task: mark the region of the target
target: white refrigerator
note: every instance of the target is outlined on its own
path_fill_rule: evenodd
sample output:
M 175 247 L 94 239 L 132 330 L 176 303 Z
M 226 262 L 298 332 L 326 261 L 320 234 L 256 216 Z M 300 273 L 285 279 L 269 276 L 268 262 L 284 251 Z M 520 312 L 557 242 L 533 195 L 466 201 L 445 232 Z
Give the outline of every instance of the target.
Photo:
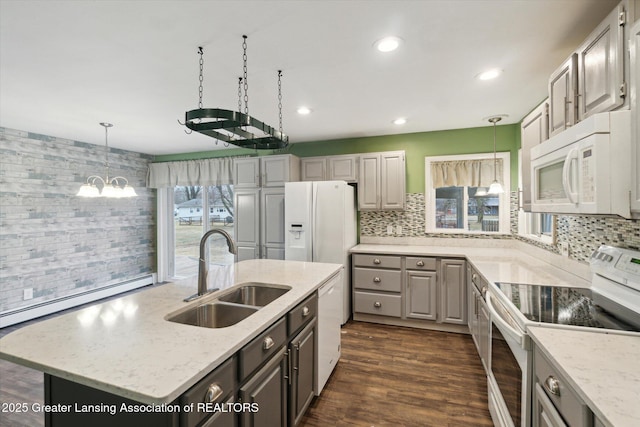
M 349 250 L 357 244 L 355 189 L 343 181 L 309 181 L 305 182 L 285 182 L 285 260 L 337 263 L 344 266 L 342 293 L 342 324 L 346 323 L 351 313 L 350 258 Z

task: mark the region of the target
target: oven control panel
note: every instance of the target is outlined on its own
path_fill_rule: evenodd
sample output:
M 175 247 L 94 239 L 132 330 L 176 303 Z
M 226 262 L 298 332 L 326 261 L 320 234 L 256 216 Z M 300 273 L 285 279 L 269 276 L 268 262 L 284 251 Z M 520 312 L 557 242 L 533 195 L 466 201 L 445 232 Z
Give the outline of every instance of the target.
M 629 287 L 640 290 L 640 251 L 613 247 L 612 246 L 602 245 L 591 256 L 590 264 L 592 272 Z

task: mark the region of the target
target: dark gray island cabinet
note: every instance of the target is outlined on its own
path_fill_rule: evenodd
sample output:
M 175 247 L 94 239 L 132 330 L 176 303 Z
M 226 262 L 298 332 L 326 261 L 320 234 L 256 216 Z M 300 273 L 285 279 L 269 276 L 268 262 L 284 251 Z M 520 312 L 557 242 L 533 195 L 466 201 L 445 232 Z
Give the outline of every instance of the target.
M 45 427 L 113 427 L 177 427 L 296 426 L 313 399 L 315 382 L 317 290 L 262 332 L 179 397 L 170 403 L 152 404 L 138 402 L 104 391 L 45 373 L 45 402 L 49 410 L 45 411 Z M 185 357 L 198 357 L 185 351 Z

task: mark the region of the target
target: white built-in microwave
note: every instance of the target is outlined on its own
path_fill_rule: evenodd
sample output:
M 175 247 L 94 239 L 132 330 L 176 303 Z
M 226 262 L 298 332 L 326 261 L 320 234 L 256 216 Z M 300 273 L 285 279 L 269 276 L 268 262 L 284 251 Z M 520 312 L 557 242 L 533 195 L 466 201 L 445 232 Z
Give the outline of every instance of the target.
M 630 219 L 631 150 L 630 111 L 621 111 L 596 114 L 531 149 L 532 212 L 617 215 Z

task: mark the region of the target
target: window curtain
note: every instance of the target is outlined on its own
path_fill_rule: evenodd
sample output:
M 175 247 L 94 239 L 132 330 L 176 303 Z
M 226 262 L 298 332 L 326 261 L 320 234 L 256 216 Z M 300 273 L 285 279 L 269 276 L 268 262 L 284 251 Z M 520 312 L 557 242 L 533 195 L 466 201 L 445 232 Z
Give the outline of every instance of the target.
M 219 158 L 171 162 L 155 163 L 150 164 L 147 176 L 147 187 L 154 188 L 172 188 L 176 186 L 201 186 L 233 184 L 233 157 Z
M 489 187 L 494 179 L 494 159 L 483 159 L 481 160 L 439 161 L 435 161 L 431 162 L 431 180 L 433 188 L 457 186 L 484 187 Z M 497 159 L 497 176 L 501 178 L 503 170 L 502 159 Z

